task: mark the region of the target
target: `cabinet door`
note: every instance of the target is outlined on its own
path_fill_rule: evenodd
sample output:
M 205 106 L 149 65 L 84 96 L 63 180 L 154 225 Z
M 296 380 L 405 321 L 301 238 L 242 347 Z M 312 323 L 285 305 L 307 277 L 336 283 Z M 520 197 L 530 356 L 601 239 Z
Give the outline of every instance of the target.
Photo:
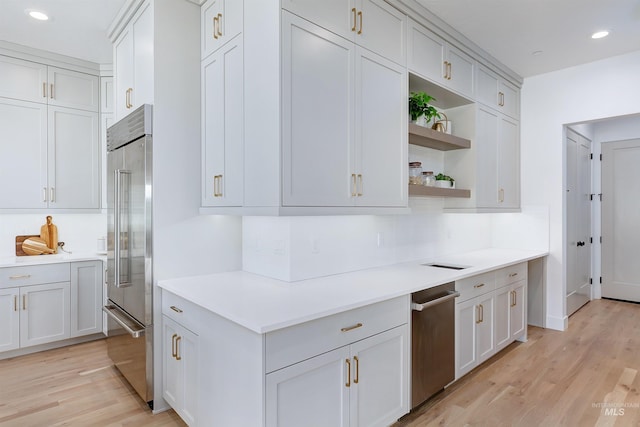
M 478 311 L 476 325 L 476 334 L 477 338 L 476 345 L 476 353 L 479 364 L 491 357 L 495 352 L 494 323 L 495 322 L 494 311 L 494 299 L 493 292 L 476 298 L 476 308 Z
M 48 101 L 49 105 L 53 105 L 80 109 L 97 112 L 100 104 L 99 87 L 99 80 L 98 76 L 63 69 L 54 67 L 48 67 L 48 72 L 49 96 Z
M 47 83 L 47 66 L 42 64 L 22 60 L 0 55 L 0 90 L 0 97 L 10 98 L 18 100 L 46 103 L 48 90 Z
M 100 205 L 100 170 L 101 160 L 99 152 L 99 122 L 98 113 L 60 107 L 49 107 L 49 131 L 48 144 L 49 150 L 48 173 L 48 181 L 49 185 L 48 198 L 50 208 L 71 209 L 98 209 Z
M 130 24 L 133 38 L 133 90 L 131 93 L 131 98 L 132 110 L 146 103 L 153 104 L 154 96 L 154 27 L 153 2 L 146 1 L 136 13 Z
M 321 2 L 314 0 L 281 0 L 281 7 L 331 32 L 349 40 L 353 40 L 358 28 L 357 17 L 357 13 L 354 0 L 325 0 Z
M 512 285 L 511 289 L 510 310 L 510 317 L 511 321 L 510 326 L 512 340 L 520 338 L 525 334 L 527 326 L 526 305 L 526 300 L 525 296 L 527 291 L 527 284 L 526 280 L 522 280 Z
M 355 386 L 352 375 L 349 382 L 348 359 L 350 362 L 348 345 L 279 370 L 266 375 L 266 427 L 281 427 L 326 426 L 345 427 L 349 425 L 349 393 L 350 387 Z
M 198 386 L 198 375 L 197 371 L 198 361 L 198 336 L 169 318 L 163 315 L 163 343 L 162 347 L 163 371 L 163 396 L 169 404 L 188 425 L 196 425 L 198 398 L 197 394 Z
M 238 36 L 202 63 L 202 124 L 202 159 L 203 163 L 202 206 L 241 206 L 243 202 L 244 171 L 243 166 L 243 95 L 244 91 L 243 80 L 243 52 L 242 37 Z
M 475 299 L 471 299 L 464 302 L 457 303 L 455 309 L 455 339 L 456 369 L 456 379 L 461 377 L 470 371 L 477 365 L 476 350 L 476 319 L 477 313 Z
M 454 47 L 448 45 L 447 54 L 447 60 L 450 64 L 448 73 L 447 86 L 456 91 L 473 99 L 474 92 L 475 62 L 471 57 Z
M 498 183 L 498 206 L 504 208 L 520 208 L 520 161 L 519 138 L 519 128 L 517 122 L 505 116 L 500 115 L 498 122 L 497 155 L 498 175 L 497 179 Z
M 70 336 L 74 337 L 98 333 L 102 332 L 103 280 L 103 263 L 100 261 L 87 261 L 85 262 L 77 262 L 71 263 L 70 301 Z
M 0 202 L 0 208 L 46 208 L 48 199 L 47 192 L 47 105 L 0 98 L 0 133 L 2 140 L 0 147 Z
M 378 55 L 359 47 L 356 50 L 356 140 L 357 204 L 363 206 L 407 206 L 406 140 L 407 136 L 406 73 L 402 67 Z
M 499 79 L 497 75 L 483 66 L 478 66 L 477 70 L 476 87 L 476 100 L 492 108 L 498 108 L 500 101 L 498 86 Z
M 501 350 L 513 341 L 511 337 L 510 316 L 512 300 L 512 291 L 510 285 L 496 290 L 495 295 L 495 343 L 496 351 Z
M 478 207 L 485 208 L 494 208 L 498 206 L 498 199 L 500 195 L 498 188 L 498 131 L 499 113 L 493 111 L 485 107 L 479 107 L 477 111 L 477 127 L 475 152 L 477 168 L 476 179 L 476 202 Z
M 351 345 L 352 383 L 350 394 L 350 410 L 351 426 L 384 427 L 394 423 L 397 419 L 408 412 L 408 326 L 404 325 L 355 343 Z
M 354 57 L 355 49 L 352 43 L 302 19 L 285 12 L 282 16 L 282 99 L 286 100 L 282 105 L 283 184 L 282 197 L 284 206 L 348 206 L 354 204 L 355 187 L 354 152 Z
M 243 31 L 243 0 L 209 0 L 202 6 L 201 13 L 201 46 L 202 50 L 201 54 L 202 60 Z
M 519 92 L 518 88 L 505 81 L 499 81 L 499 89 L 498 91 L 500 104 L 502 108 L 502 112 L 507 115 L 515 119 L 519 119 Z
M 113 77 L 100 77 L 100 114 L 110 113 L 114 113 L 115 91 L 114 85 L 114 81 Z
M 355 39 L 356 44 L 364 47 L 390 60 L 402 65 L 406 64 L 406 15 L 405 15 L 382 0 L 357 0 L 357 6 L 358 12 L 356 17 L 358 26 Z
M 115 73 L 114 82 L 115 118 L 118 120 L 126 116 L 131 109 L 132 104 L 130 104 L 131 96 L 133 89 L 133 58 L 134 52 L 132 27 L 126 27 L 114 44 L 114 67 Z
M 19 288 L 10 288 L 8 289 L 0 289 L 0 326 L 0 352 L 7 351 L 19 348 L 20 319 L 19 292 Z
M 422 77 L 441 84 L 446 85 L 444 64 L 446 43 L 440 38 L 415 21 L 409 20 L 408 42 L 408 67 L 409 71 Z
M 20 320 L 20 347 L 26 347 L 70 338 L 69 306 L 70 298 L 70 282 L 28 286 L 20 288 L 20 301 L 21 305 Z

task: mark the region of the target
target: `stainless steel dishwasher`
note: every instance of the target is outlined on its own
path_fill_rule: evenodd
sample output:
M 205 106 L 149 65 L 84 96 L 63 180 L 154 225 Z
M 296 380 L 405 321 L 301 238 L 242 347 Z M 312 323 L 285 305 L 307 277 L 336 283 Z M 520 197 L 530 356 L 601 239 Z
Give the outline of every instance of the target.
M 455 282 L 445 284 L 418 292 L 412 294 L 412 387 L 411 408 L 415 408 L 455 379 L 455 298 L 460 295 L 455 289 Z

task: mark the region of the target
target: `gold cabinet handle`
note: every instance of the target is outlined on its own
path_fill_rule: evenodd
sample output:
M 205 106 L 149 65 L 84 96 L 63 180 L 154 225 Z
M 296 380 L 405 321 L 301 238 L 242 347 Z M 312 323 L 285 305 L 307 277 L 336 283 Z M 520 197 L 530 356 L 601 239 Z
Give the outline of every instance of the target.
M 47 86 L 46 82 L 43 82 L 42 85 L 42 96 L 45 98 L 47 98 Z
M 31 275 L 30 274 L 27 274 L 23 275 L 14 275 L 9 277 L 10 280 L 26 279 L 31 277 Z
M 444 61 L 444 76 L 442 76 L 446 79 L 448 79 L 448 61 Z
M 518 274 L 516 271 L 515 273 L 511 273 L 507 276 L 510 278 L 516 277 Z
M 14 311 L 18 312 L 18 301 L 17 301 L 18 299 L 17 295 L 14 295 Z
M 480 304 L 480 309 L 481 319 L 480 319 L 482 323 L 484 320 L 484 308 L 482 304 Z
M 362 327 L 364 325 L 361 323 L 356 323 L 358 324 L 347 327 L 341 328 L 341 332 L 348 332 L 355 329 Z
M 217 23 L 218 19 L 215 15 L 213 18 L 213 37 L 214 39 L 218 39 L 217 30 Z
M 175 306 L 170 306 L 170 309 L 178 313 L 182 313 L 184 311 L 180 309 Z
M 448 72 L 448 80 L 451 80 L 452 78 L 452 66 L 451 62 L 448 62 L 447 66 Z
M 223 196 L 221 183 L 223 175 L 215 175 L 214 178 L 214 189 L 213 187 L 214 193 L 214 197 L 221 197 Z
M 173 334 L 172 337 L 172 357 L 175 358 L 176 358 L 177 354 L 176 349 L 176 337 L 178 336 L 177 334 Z
M 476 307 L 475 305 L 476 313 L 476 319 L 475 323 L 477 324 L 481 323 L 480 316 L 480 307 L 478 304 Z
M 500 106 L 504 106 L 504 94 L 503 92 L 499 92 L 498 94 L 499 96 L 499 100 L 498 105 Z
M 26 310 L 27 309 L 26 296 L 27 295 L 23 295 L 23 310 Z
M 52 82 L 50 85 L 50 94 L 49 94 L 51 99 L 54 99 L 54 85 Z
M 357 25 L 356 8 L 352 8 L 351 13 L 352 11 L 353 17 L 353 25 L 351 31 L 355 32 L 356 30 Z
M 357 384 L 359 381 L 359 360 L 357 356 L 354 356 L 353 358 L 355 362 L 355 371 L 354 384 Z
M 358 11 L 359 23 L 359 29 L 357 33 L 358 35 L 362 34 L 363 28 L 363 15 L 362 11 Z
M 352 181 L 351 190 L 352 188 L 351 195 L 352 197 L 356 197 L 357 195 L 357 187 L 356 178 L 356 174 L 351 174 Z
M 358 184 L 360 184 L 355 188 L 358 189 L 359 187 L 359 192 L 358 190 L 357 195 L 359 197 L 363 196 L 363 178 L 362 174 L 358 174 L 357 176 L 358 180 Z
M 346 387 L 350 387 L 351 385 L 351 364 L 350 359 L 346 358 L 345 360 L 347 367 L 347 381 L 345 385 Z
M 499 202 L 502 203 L 504 202 L 504 189 L 500 188 L 499 191 Z
M 179 343 L 182 337 L 181 336 L 177 336 L 175 341 L 176 345 L 176 360 L 181 360 L 181 358 L 179 348 Z
M 50 202 L 55 202 L 55 187 L 51 187 L 50 190 Z
M 223 15 L 220 13 L 218 13 L 217 18 L 217 25 L 218 23 L 217 32 L 218 36 L 222 38 L 223 34 L 221 30 L 221 24 Z
M 473 288 L 478 289 L 483 287 L 486 285 L 483 283 L 481 283 L 473 286 L 475 287 Z
M 516 291 L 511 291 L 512 301 L 511 307 L 515 307 L 517 304 Z
M 131 96 L 133 89 L 134 88 L 128 88 L 126 92 L 125 103 L 126 108 L 129 109 L 133 107 L 131 100 Z
M 43 187 L 43 202 L 47 203 L 47 188 L 45 187 Z

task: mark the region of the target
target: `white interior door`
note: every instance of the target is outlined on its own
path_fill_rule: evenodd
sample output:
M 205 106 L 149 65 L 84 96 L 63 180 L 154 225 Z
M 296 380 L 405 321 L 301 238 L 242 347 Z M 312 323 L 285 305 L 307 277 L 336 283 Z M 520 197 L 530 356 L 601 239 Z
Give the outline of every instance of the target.
M 566 153 L 567 168 L 566 197 L 566 260 L 567 264 L 566 283 L 566 301 L 567 315 L 571 315 L 591 299 L 591 211 L 590 202 L 591 186 L 590 141 L 582 136 L 570 130 L 567 130 Z
M 636 258 L 638 244 L 640 243 L 640 229 L 637 224 L 637 219 L 640 208 L 640 146 L 640 139 L 602 143 L 602 164 L 602 297 L 640 302 L 640 265 Z

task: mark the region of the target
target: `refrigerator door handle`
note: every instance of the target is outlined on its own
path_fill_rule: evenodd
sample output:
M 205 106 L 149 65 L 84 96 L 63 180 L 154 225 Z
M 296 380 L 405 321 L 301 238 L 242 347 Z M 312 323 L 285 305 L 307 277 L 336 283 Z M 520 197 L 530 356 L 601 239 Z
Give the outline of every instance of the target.
M 132 285 L 129 274 L 130 274 L 128 267 L 126 271 L 127 276 L 125 281 L 121 281 L 122 269 L 122 221 L 123 205 L 122 190 L 123 176 L 127 176 L 130 175 L 130 171 L 126 170 L 116 169 L 114 172 L 114 193 L 115 204 L 114 219 L 114 280 L 116 288 L 121 288 L 128 287 Z M 128 239 L 131 237 L 127 235 L 127 260 L 130 256 L 129 244 Z
M 143 336 L 145 332 L 145 327 L 141 325 L 116 307 L 112 305 L 103 306 L 103 312 L 107 314 L 109 318 L 113 319 L 115 321 L 122 327 L 134 338 L 139 338 Z

